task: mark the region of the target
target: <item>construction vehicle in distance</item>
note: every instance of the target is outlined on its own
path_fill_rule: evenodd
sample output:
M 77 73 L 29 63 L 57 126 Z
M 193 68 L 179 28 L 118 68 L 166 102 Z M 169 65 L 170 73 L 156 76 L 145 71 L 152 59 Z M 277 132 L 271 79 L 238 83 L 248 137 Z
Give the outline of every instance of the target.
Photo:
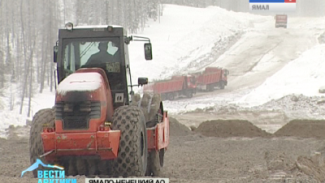
M 162 80 L 156 81 L 148 84 L 143 87 L 143 91 L 149 93 L 157 93 L 161 95 L 161 100 L 173 100 L 182 97 L 192 98 L 194 94 L 200 91 L 213 91 L 217 87 L 223 90 L 228 83 L 227 78 L 228 74 L 229 76 L 229 72 L 227 69 L 223 69 L 218 67 L 208 67 L 202 72 L 185 75 L 179 76 L 174 76 L 170 78 L 172 79 Z
M 44 109 L 37 112 L 33 118 L 30 134 L 30 163 L 32 164 L 38 159 L 50 164 L 55 164 L 64 167 L 67 176 L 83 175 L 90 176 L 128 177 L 141 176 L 159 176 L 160 170 L 164 163 L 164 155 L 169 143 L 169 123 L 167 111 L 165 112 L 159 94 L 144 94 L 141 98 L 140 94 L 134 94 L 133 87 L 142 86 L 148 83 L 148 78 L 138 78 L 138 85 L 132 85 L 128 48 L 128 44 L 132 41 L 145 41 L 144 50 L 146 60 L 152 60 L 152 49 L 149 37 L 128 36 L 124 27 L 115 26 L 73 27 L 73 23 L 67 23 L 65 29 L 59 29 L 59 39 L 54 48 L 54 61 L 57 65 L 57 73 L 58 85 L 56 90 L 55 107 L 51 109 Z M 37 169 L 32 172 L 37 178 Z M 97 53 L 99 49 L 105 51 Z
M 190 98 L 196 93 L 196 89 L 195 80 L 194 76 L 191 76 L 185 75 L 183 76 L 174 76 L 170 79 L 166 80 L 163 80 L 151 83 L 148 84 L 143 87 L 143 91 L 148 93 L 152 92 L 153 93 L 157 93 L 161 95 L 162 100 L 173 100 L 177 98 L 184 97 L 184 96 Z
M 195 75 L 196 85 L 198 90 L 201 91 L 212 91 L 217 87 L 221 89 L 224 89 L 227 84 L 228 84 L 227 77 L 229 75 L 229 71 L 227 69 L 223 69 L 218 67 L 206 67 L 204 71 L 196 74 L 193 75 Z
M 287 22 L 288 16 L 285 14 L 277 14 L 277 16 L 276 14 L 274 18 L 275 20 L 275 28 L 281 27 L 286 28 L 287 28 Z

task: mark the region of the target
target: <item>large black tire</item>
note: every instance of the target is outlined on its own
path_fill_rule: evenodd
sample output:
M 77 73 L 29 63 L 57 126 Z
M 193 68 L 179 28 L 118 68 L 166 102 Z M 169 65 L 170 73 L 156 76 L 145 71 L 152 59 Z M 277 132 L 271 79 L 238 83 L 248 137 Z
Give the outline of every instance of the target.
M 149 103 L 148 103 L 143 106 L 142 106 L 144 110 L 148 110 L 148 106 L 149 108 L 149 112 L 148 117 L 150 118 L 146 119 L 146 127 L 150 127 L 148 128 L 155 127 L 161 120 L 159 114 L 160 105 L 161 101 L 161 97 L 160 94 L 155 94 L 152 94 L 151 103 L 150 101 L 150 107 L 147 105 L 149 105 Z M 160 176 L 161 167 L 160 162 L 159 151 L 152 151 L 148 153 L 148 159 L 146 176 L 156 176 L 154 177 Z
M 186 97 L 188 98 L 192 98 L 193 97 L 193 93 L 192 89 L 188 89 L 186 92 Z
M 167 100 L 167 95 L 165 94 L 161 94 L 161 100 L 163 101 Z
M 148 122 L 153 120 L 156 125 L 159 121 L 157 117 L 159 117 L 156 115 L 158 115 L 160 107 L 161 99 L 161 98 L 160 94 L 156 94 L 156 93 L 152 95 L 151 99 L 150 106 L 147 106 L 150 104 L 148 103 L 146 107 L 147 109 L 148 111 L 149 109 L 148 119 L 146 119 L 147 125 L 148 128 Z M 152 127 L 151 125 L 150 127 Z
M 220 81 L 219 86 L 220 89 L 224 89 L 225 87 L 225 82 L 224 81 Z
M 112 129 L 121 131 L 120 145 L 119 146 L 117 159 L 112 160 L 112 176 L 115 177 L 132 177 L 130 176 L 140 177 L 145 175 L 147 167 L 147 158 L 148 154 L 147 145 L 147 136 L 145 120 L 144 116 L 142 112 L 138 107 L 132 106 L 121 106 L 114 112 L 113 119 Z
M 175 98 L 175 97 L 174 93 L 168 93 L 167 96 L 167 100 L 173 101 Z
M 211 84 L 207 85 L 207 90 L 210 92 L 214 91 L 214 84 Z
M 162 167 L 160 163 L 159 152 L 160 151 L 152 151 L 148 153 L 148 161 L 147 174 L 145 175 L 150 176 L 157 177 L 161 175 L 161 169 Z
M 44 151 L 42 142 L 41 133 L 43 130 L 43 126 L 46 125 L 49 127 L 54 127 L 55 119 L 54 110 L 52 109 L 44 109 L 39 111 L 34 115 L 31 126 L 30 133 L 29 147 L 30 153 L 30 163 L 33 164 L 40 155 L 44 154 Z M 37 170 L 33 170 L 33 174 L 36 179 L 37 176 Z M 42 162 L 46 163 L 43 159 Z M 41 169 L 41 168 L 42 167 L 38 168 Z
M 76 174 L 79 175 L 88 175 L 88 170 L 87 161 L 83 159 L 78 159 L 78 158 L 77 156 L 75 167 L 78 173 Z
M 159 154 L 160 166 L 163 167 L 164 165 L 164 159 L 165 149 L 161 149 L 159 150 Z

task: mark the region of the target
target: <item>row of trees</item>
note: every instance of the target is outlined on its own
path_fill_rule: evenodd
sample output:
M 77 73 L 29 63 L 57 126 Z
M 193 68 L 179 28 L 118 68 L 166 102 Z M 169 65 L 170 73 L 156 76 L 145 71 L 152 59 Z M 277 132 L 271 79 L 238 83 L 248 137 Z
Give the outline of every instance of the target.
M 38 85 L 39 85 L 42 92 L 46 80 L 48 84 L 53 86 L 51 75 L 46 74 L 54 67 L 49 62 L 51 55 L 51 42 L 54 38 L 57 19 L 55 8 L 57 6 L 56 2 L 48 0 L 34 0 L 29 2 L 21 0 L 13 0 L 11 1 L 1 1 L 1 12 L 0 21 L 2 25 L 0 29 L 0 54 L 1 52 L 0 59 L 0 89 L 11 89 L 5 94 L 9 99 L 9 103 L 4 105 L 8 105 L 12 111 L 16 103 L 16 91 L 19 91 L 20 101 L 21 104 L 25 103 L 25 97 L 29 98 L 28 104 L 31 105 L 31 97 Z M 23 105 L 22 104 L 20 108 L 21 113 L 23 109 Z M 28 114 L 31 112 L 28 109 Z
M 44 87 L 49 87 L 51 91 L 54 89 L 54 83 L 55 79 L 54 74 L 55 66 L 52 61 L 53 47 L 57 40 L 57 32 L 58 28 L 62 28 L 66 22 L 71 21 L 76 25 L 114 24 L 123 26 L 133 33 L 143 29 L 146 23 L 150 19 L 157 20 L 160 11 L 162 11 L 159 0 L 94 0 L 90 1 L 84 0 L 31 0 L 27 1 L 23 0 L 0 0 L 0 40 L 0 93 L 9 99 L 4 105 L 13 110 L 16 104 L 20 103 L 20 113 L 23 113 L 23 104 L 27 102 L 31 107 L 31 97 L 37 92 L 43 92 Z M 28 117 L 31 112 L 29 107 L 27 113 Z M 17 91 L 20 98 L 16 99 Z
M 77 25 L 84 24 L 117 24 L 127 28 L 131 32 L 135 33 L 139 30 L 144 28 L 148 18 L 157 19 L 159 11 L 161 11 L 160 4 L 159 0 L 94 0 L 90 1 L 84 0 L 75 0 L 75 2 L 69 5 L 65 4 L 69 7 L 65 14 L 66 15 L 76 14 L 77 15 L 73 18 L 70 16 Z M 75 9 L 71 8 L 75 6 Z

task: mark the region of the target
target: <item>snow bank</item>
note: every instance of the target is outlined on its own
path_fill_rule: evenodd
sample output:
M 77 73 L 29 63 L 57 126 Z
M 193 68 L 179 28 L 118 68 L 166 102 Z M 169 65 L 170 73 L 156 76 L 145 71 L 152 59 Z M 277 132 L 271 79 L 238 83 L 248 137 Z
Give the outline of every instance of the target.
M 45 88 L 42 94 L 38 94 L 34 96 L 33 97 L 31 101 L 30 117 L 27 117 L 28 109 L 28 99 L 26 98 L 25 97 L 24 102 L 22 110 L 22 114 L 20 114 L 20 102 L 19 93 L 16 86 L 14 85 L 11 87 L 13 88 L 12 93 L 13 91 L 16 95 L 14 100 L 16 104 L 12 110 L 10 110 L 9 105 L 8 105 L 10 101 L 6 98 L 2 97 L 1 100 L 2 104 L 5 106 L 0 112 L 1 120 L 2 118 L 0 125 L 0 138 L 6 138 L 7 134 L 6 128 L 7 130 L 9 126 L 25 126 L 27 121 L 27 120 L 31 121 L 34 114 L 38 111 L 42 109 L 48 108 L 52 108 L 54 106 L 55 102 L 55 97 L 54 92 L 50 92 L 48 88 Z M 9 92 L 10 92 L 9 88 L 6 92 L 6 96 L 10 96 Z
M 57 93 L 63 95 L 70 91 L 93 91 L 97 89 L 101 86 L 101 75 L 98 73 L 76 73 L 69 75 L 67 78 L 60 83 L 57 89 Z
M 321 86 L 319 89 L 319 93 L 325 93 L 325 86 Z
M 143 53 L 143 43 L 135 42 L 130 42 L 130 49 L 131 71 L 135 82 L 137 77 L 149 77 L 149 81 L 169 77 L 173 74 L 178 71 L 186 70 L 189 63 L 199 60 L 197 59 L 212 52 L 210 50 L 218 44 L 222 47 L 229 37 L 235 35 L 244 30 L 251 25 L 251 20 L 256 20 L 259 16 L 242 13 L 237 13 L 225 10 L 218 7 L 197 8 L 173 5 L 165 5 L 164 14 L 159 21 L 151 22 L 150 27 L 147 27 L 141 34 L 151 39 L 153 50 L 153 61 L 145 61 Z
M 16 112 L 10 111 L 5 110 L 0 112 L 1 119 L 0 128 L 0 138 L 4 138 L 8 135 L 6 135 L 6 130 L 10 125 L 17 126 L 24 126 L 26 121 L 25 117 L 22 115 L 18 115 Z
M 319 88 L 325 84 L 325 45 L 318 45 L 305 52 L 297 59 L 287 64 L 285 67 L 269 78 L 260 86 L 236 102 L 237 103 L 242 105 L 253 106 L 261 105 L 269 101 L 274 99 L 278 99 L 284 96 L 291 94 L 302 94 L 308 96 L 315 96 L 322 95 L 319 92 Z

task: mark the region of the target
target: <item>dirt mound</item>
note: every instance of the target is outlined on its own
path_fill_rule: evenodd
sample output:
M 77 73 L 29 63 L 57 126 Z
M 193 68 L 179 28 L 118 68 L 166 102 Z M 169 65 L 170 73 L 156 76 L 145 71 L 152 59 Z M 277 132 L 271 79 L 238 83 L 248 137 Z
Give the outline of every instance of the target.
M 280 129 L 274 133 L 274 135 L 279 137 L 284 136 L 290 136 L 306 138 L 325 138 L 325 132 L 324 134 L 325 128 L 325 120 L 304 120 L 300 119 L 302 120 L 293 120 L 288 123 Z
M 315 154 L 314 156 L 308 157 L 302 156 L 298 157 L 297 162 L 296 160 L 296 165 L 299 170 L 309 176 L 316 178 L 318 181 L 323 182 L 325 181 L 325 162 L 323 157 L 324 156 L 319 153 L 320 154 Z
M 191 133 L 191 129 L 186 126 L 182 124 L 177 120 L 175 118 L 169 117 L 170 127 L 170 135 L 173 136 L 185 136 Z
M 200 133 L 203 135 L 213 137 L 268 137 L 272 136 L 272 135 L 259 128 L 255 126 L 250 122 L 246 120 L 215 120 L 211 121 L 208 121 L 201 123 L 195 131 Z

